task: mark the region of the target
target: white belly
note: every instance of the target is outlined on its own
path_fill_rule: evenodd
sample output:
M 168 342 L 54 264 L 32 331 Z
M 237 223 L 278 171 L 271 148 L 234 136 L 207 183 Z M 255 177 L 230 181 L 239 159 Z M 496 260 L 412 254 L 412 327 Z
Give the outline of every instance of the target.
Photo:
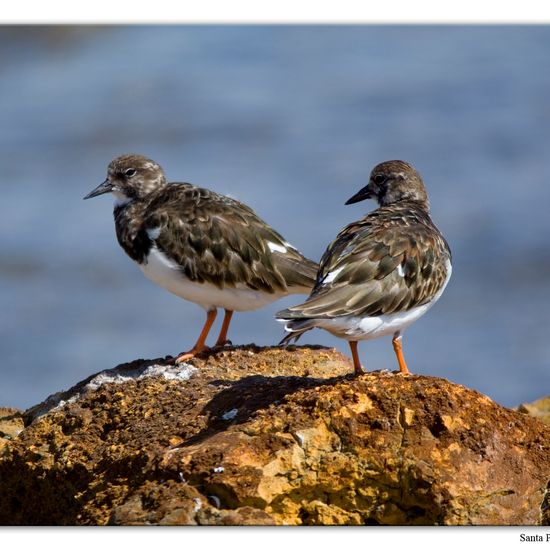
M 208 310 L 217 307 L 235 311 L 248 311 L 260 308 L 288 294 L 288 292 L 270 293 L 253 290 L 243 285 L 235 287 L 226 287 L 221 289 L 210 283 L 199 283 L 189 280 L 181 271 L 178 266 L 154 245 L 149 254 L 147 263 L 138 264 L 145 276 L 168 291 L 184 299 L 194 302 Z
M 350 316 L 331 319 L 319 319 L 315 325 L 322 328 L 341 338 L 349 340 L 366 340 L 373 339 L 388 335 L 392 335 L 399 331 L 404 330 L 423 315 L 431 306 L 434 302 L 429 303 L 404 312 L 373 317 L 366 317 Z
M 447 266 L 448 275 L 446 280 L 442 287 L 430 302 L 403 312 L 382 315 L 375 317 L 369 317 L 349 316 L 330 319 L 317 319 L 316 326 L 324 329 L 341 338 L 348 340 L 368 340 L 394 334 L 399 331 L 403 331 L 428 311 L 441 296 L 451 276 L 452 268 L 450 262 Z

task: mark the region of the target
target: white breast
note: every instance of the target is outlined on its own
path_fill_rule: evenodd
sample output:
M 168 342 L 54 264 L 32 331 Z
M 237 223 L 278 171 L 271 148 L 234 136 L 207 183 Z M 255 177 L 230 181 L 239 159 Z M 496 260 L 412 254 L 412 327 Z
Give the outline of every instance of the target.
M 430 302 L 406 311 L 374 317 L 347 316 L 330 319 L 317 319 L 316 326 L 324 329 L 341 338 L 348 340 L 368 340 L 388 335 L 392 335 L 399 331 L 403 331 L 428 311 L 441 296 L 451 276 L 452 267 L 449 261 L 447 265 L 447 277 L 442 287 Z
M 289 293 L 270 293 L 253 290 L 241 285 L 232 288 L 228 287 L 221 289 L 210 283 L 199 283 L 189 280 L 181 271 L 176 263 L 169 258 L 153 244 L 147 259 L 147 263 L 139 264 L 142 271 L 149 279 L 170 292 L 182 298 L 198 304 L 207 309 L 217 307 L 235 311 L 248 311 L 260 308 L 284 296 Z

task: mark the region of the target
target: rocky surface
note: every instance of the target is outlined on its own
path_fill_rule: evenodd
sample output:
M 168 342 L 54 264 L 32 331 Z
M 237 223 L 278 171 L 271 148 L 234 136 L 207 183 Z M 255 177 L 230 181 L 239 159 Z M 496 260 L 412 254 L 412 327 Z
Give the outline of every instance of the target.
M 12 408 L 6 408 L 0 407 L 0 451 L 8 442 L 16 437 L 24 428 L 24 421 L 21 413 L 18 409 Z
M 550 396 L 540 399 L 531 403 L 521 404 L 517 409 L 518 411 L 535 417 L 539 419 L 546 424 L 550 424 Z
M 535 418 L 499 406 L 481 394 L 439 378 L 379 371 L 353 378 L 349 360 L 332 349 L 302 347 L 282 349 L 246 347 L 214 353 L 177 368 L 160 361 L 137 361 L 103 372 L 23 413 L 27 428 L 8 437 L 0 451 L 0 524 L 85 524 L 318 525 L 535 524 L 548 522 L 548 496 L 545 490 L 550 474 L 550 428 Z

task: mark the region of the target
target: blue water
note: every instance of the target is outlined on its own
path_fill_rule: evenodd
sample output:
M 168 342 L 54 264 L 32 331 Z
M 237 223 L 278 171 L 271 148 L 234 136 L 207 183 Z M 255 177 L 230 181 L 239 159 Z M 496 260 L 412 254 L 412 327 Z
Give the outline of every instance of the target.
M 417 26 L 118 26 L 110 27 L 0 27 L 0 305 L 0 405 L 25 408 L 95 372 L 138 357 L 157 357 L 182 351 L 192 346 L 205 317 L 200 307 L 174 297 L 144 278 L 116 243 L 109 196 L 83 202 L 82 197 L 104 179 L 107 162 L 122 152 L 144 153 L 163 165 L 170 179 L 189 181 L 244 200 L 304 253 L 316 261 L 340 228 L 375 207 L 372 201 L 344 207 L 345 200 L 366 184 L 370 168 L 384 160 L 399 158 L 412 162 L 423 175 L 430 194 L 433 217 L 453 248 L 454 275 L 439 304 L 404 334 L 405 353 L 412 372 L 441 376 L 476 389 L 508 407 L 550 394 L 550 213 L 550 70 L 550 26 Z M 258 311 L 236 315 L 229 335 L 234 343 L 274 344 L 283 334 L 272 314 L 301 298 L 291 297 Z M 368 369 L 397 368 L 389 338 L 359 344 L 362 361 Z M 301 341 L 335 346 L 348 354 L 347 344 L 322 331 L 311 331 Z

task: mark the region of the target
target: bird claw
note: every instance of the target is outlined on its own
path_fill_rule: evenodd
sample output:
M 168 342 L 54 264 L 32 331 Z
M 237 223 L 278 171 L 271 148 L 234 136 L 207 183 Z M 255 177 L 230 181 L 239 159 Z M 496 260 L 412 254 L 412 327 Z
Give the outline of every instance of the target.
M 179 364 L 183 363 L 189 360 L 190 359 L 192 359 L 201 353 L 210 349 L 206 346 L 204 346 L 200 348 L 194 348 L 188 352 L 185 352 L 177 356 L 174 361 L 176 365 Z

